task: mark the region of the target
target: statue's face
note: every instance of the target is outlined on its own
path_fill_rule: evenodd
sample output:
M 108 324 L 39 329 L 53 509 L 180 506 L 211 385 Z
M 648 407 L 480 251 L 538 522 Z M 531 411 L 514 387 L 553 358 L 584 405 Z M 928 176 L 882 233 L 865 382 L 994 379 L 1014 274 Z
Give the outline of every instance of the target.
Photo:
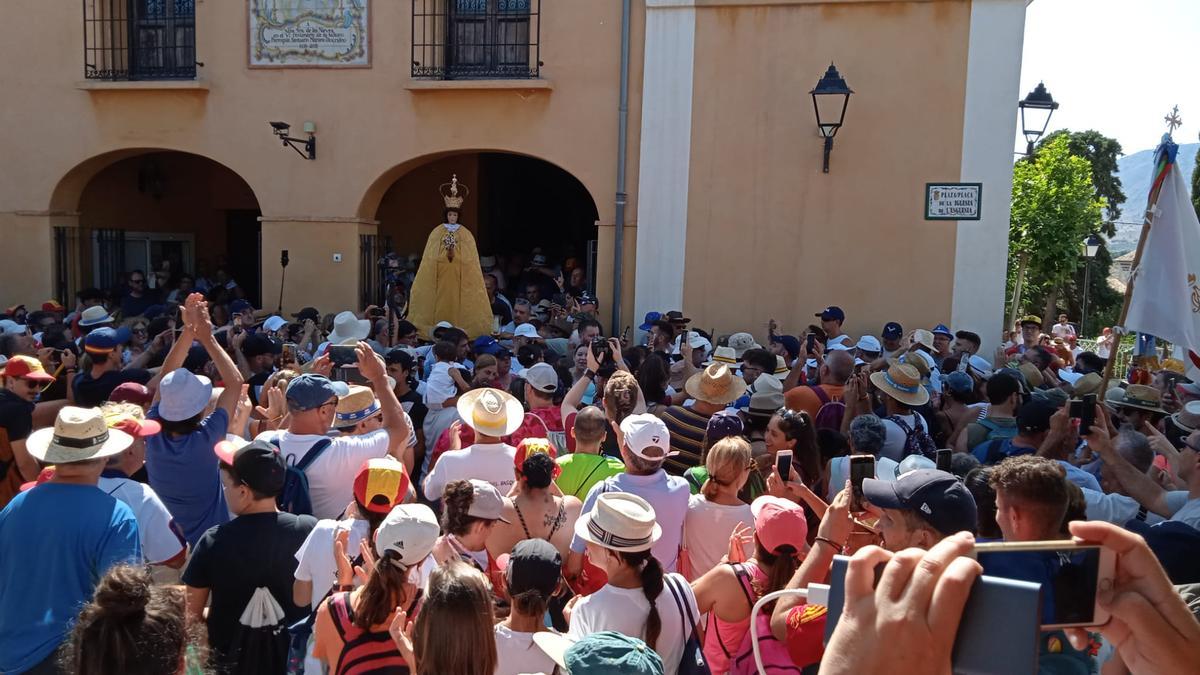
M 459 213 L 455 211 L 448 211 L 447 214 L 447 224 L 454 224 L 458 223 L 459 217 Z

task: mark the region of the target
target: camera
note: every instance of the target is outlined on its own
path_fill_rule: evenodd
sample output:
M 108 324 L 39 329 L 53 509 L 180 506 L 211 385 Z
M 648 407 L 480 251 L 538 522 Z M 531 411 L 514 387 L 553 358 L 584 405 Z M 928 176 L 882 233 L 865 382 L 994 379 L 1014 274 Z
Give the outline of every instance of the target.
M 611 347 L 605 338 L 601 337 L 597 337 L 593 339 L 591 346 L 592 352 L 599 364 L 597 375 L 601 377 L 610 377 L 616 370 L 616 364 Z

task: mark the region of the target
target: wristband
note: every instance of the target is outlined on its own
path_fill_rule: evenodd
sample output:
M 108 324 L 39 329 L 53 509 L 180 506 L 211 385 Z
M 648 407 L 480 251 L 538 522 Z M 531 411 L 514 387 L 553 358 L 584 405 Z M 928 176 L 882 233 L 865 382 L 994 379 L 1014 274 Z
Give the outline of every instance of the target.
M 348 592 L 354 590 L 353 584 L 348 584 L 342 585 L 340 584 L 335 586 L 335 590 L 338 592 Z
M 590 380 L 594 380 L 595 376 L 596 376 L 596 372 L 590 369 L 586 369 L 583 374 L 583 376 Z
M 844 546 L 839 545 L 830 539 L 822 536 L 818 536 L 814 537 L 814 542 L 823 542 L 829 545 L 834 548 L 834 550 L 840 553 L 844 550 Z

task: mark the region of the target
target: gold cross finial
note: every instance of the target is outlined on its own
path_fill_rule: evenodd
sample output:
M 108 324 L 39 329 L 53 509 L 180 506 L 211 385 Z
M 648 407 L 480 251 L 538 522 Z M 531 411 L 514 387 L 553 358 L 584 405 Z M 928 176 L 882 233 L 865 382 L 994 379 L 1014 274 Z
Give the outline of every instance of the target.
M 1182 125 L 1182 121 L 1179 115 L 1179 110 L 1178 105 L 1175 105 L 1169 115 L 1164 117 L 1164 120 L 1167 124 L 1169 129 L 1168 134 L 1173 135 L 1174 130 Z

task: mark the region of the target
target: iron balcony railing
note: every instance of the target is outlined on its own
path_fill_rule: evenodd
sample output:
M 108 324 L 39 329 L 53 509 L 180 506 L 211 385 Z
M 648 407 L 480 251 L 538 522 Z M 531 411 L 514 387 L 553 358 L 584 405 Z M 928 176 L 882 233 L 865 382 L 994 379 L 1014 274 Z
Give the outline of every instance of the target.
M 540 0 L 412 0 L 412 77 L 417 78 L 449 80 L 490 79 L 537 79 L 540 73 Z
M 83 0 L 84 52 L 85 78 L 99 80 L 151 80 L 192 79 L 196 77 L 195 30 L 195 0 Z

